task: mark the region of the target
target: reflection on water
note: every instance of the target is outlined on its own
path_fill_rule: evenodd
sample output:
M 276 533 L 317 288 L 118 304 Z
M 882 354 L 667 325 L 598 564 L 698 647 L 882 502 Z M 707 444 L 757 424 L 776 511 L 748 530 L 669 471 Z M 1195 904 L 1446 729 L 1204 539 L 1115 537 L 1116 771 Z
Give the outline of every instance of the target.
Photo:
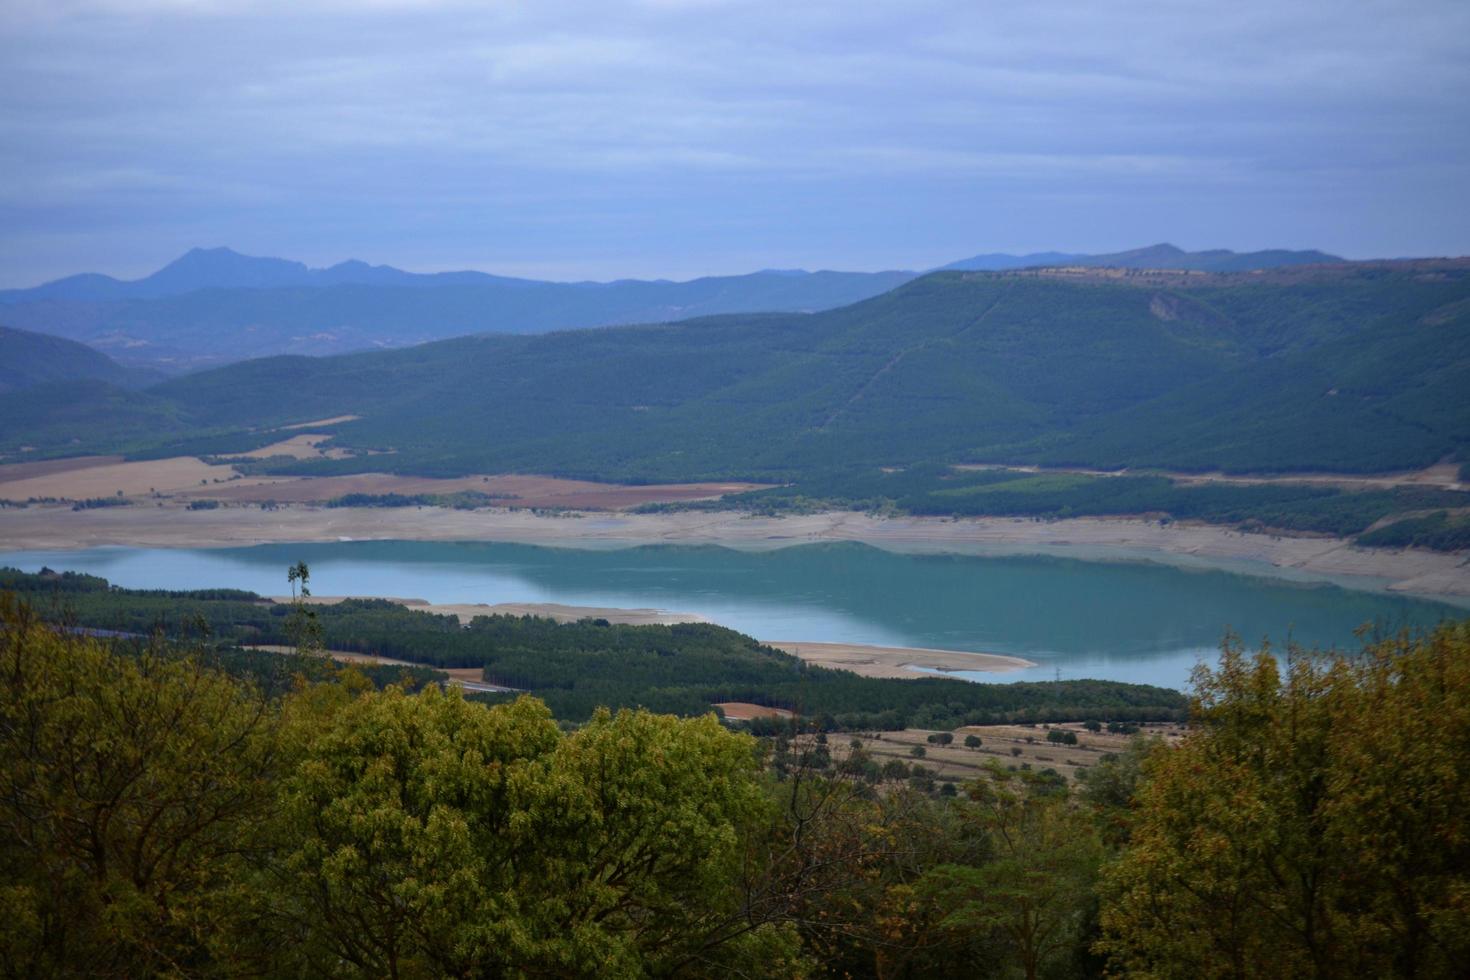
M 199 550 L 109 548 L 69 552 L 0 553 L 0 563 L 34 571 L 43 565 L 98 574 L 122 586 L 179 589 L 229 585 L 270 595 L 286 593 L 285 568 L 300 559 L 309 563 L 317 595 L 381 595 L 444 602 L 555 602 L 573 605 L 651 607 L 690 612 L 764 639 L 867 643 L 1014 654 L 1038 662 L 1038 668 L 1004 675 L 974 675 L 985 680 L 1093 677 L 1183 686 L 1197 660 L 1211 657 L 1227 629 L 1249 642 L 1293 640 L 1307 646 L 1353 646 L 1353 629 L 1367 623 L 1388 631 L 1465 614 L 1442 603 L 1224 572 L 1143 563 L 1093 562 L 1051 557 L 988 557 L 896 554 L 858 544 L 820 544 L 753 554 L 714 547 L 657 546 L 598 551 L 487 543 L 348 542 Z

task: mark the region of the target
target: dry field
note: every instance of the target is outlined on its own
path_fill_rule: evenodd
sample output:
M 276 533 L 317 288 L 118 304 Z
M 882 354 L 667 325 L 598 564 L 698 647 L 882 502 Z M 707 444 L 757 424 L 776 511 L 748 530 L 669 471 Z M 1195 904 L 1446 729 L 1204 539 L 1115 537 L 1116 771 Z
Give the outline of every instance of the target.
M 277 456 L 288 456 L 295 459 L 333 458 L 345 458 L 351 454 L 341 449 L 320 449 L 321 444 L 332 437 L 324 434 L 299 434 L 281 441 L 249 452 L 227 455 L 232 459 L 265 459 Z
M 410 477 L 379 473 L 320 478 L 240 475 L 231 465 L 207 463 L 194 457 L 127 462 L 116 456 L 94 456 L 74 459 L 0 465 L 0 499 L 23 501 L 34 498 L 82 499 L 121 496 L 132 498 L 160 496 L 183 500 L 208 499 L 228 503 L 257 504 L 269 501 L 285 504 L 319 503 L 348 494 L 448 494 L 473 490 L 500 499 L 507 506 L 542 509 L 589 510 L 617 510 L 645 504 L 700 500 L 761 487 L 755 484 L 717 483 L 629 486 L 528 475 L 478 475 L 448 479 Z M 328 437 L 307 432 L 238 457 L 255 459 L 278 454 L 306 458 L 324 455 L 318 445 Z
M 1317 473 L 1229 474 L 1221 472 L 1199 472 L 1193 473 L 1151 470 L 1134 472 L 1127 470 L 1103 470 L 1075 467 L 1008 466 L 984 464 L 958 464 L 955 469 L 965 471 L 1004 470 L 1021 473 L 1054 473 L 1104 477 L 1131 475 L 1162 475 L 1181 485 L 1223 484 L 1244 486 L 1286 484 L 1327 486 L 1353 490 L 1388 489 L 1399 487 L 1463 490 L 1468 487 L 1459 481 L 1459 464 L 1446 461 L 1419 470 L 1361 476 Z
M 348 414 L 276 427 L 282 431 L 297 430 L 315 427 L 323 427 L 356 420 L 362 416 Z
M 1079 722 L 1032 726 L 1018 725 L 972 726 L 953 730 L 954 742 L 948 746 L 928 743 L 928 736 L 937 733 L 916 729 L 868 734 L 831 733 L 828 738 L 835 757 L 845 753 L 848 743 L 855 737 L 880 764 L 892 759 L 921 764 L 933 772 L 936 779 L 960 782 L 981 777 L 988 762 L 995 761 L 1005 766 L 1029 765 L 1033 772 L 1051 768 L 1072 782 L 1079 772 L 1097 764 L 1104 754 L 1122 752 L 1131 736 L 1087 732 Z M 1142 725 L 1142 733 L 1173 740 L 1183 735 L 1184 726 L 1172 723 Z M 1079 738 L 1076 746 L 1047 742 L 1049 730 L 1071 731 Z M 969 749 L 963 745 L 966 734 L 981 738 L 981 746 Z M 916 746 L 926 750 L 923 759 L 911 755 Z
M 503 692 L 511 689 L 485 683 L 482 679 L 483 673 L 482 668 L 443 668 L 375 655 L 327 649 L 323 654 L 340 663 L 417 668 L 426 667 L 448 675 L 451 683 L 470 691 Z M 261 651 L 280 654 L 290 654 L 296 652 L 294 647 L 263 644 L 247 648 Z
M 0 465 L 0 498 L 19 501 L 35 498 L 65 498 L 74 500 L 115 496 L 146 497 L 155 493 L 167 495 L 192 493 L 231 480 L 237 486 L 255 482 L 261 478 L 241 478 L 232 467 L 211 465 L 193 457 L 127 462 L 116 456 L 96 456 L 64 460 Z
M 764 706 L 746 702 L 723 702 L 712 706 L 721 709 L 726 718 L 732 720 L 748 721 L 757 718 L 790 718 L 793 712 L 783 709 Z
M 228 502 L 257 503 L 273 500 L 279 503 L 306 503 L 321 502 L 349 494 L 448 494 L 471 491 L 500 498 L 506 506 L 546 509 L 588 510 L 617 510 L 645 504 L 707 499 L 761 487 L 742 483 L 718 483 L 628 486 L 528 475 L 478 475 L 455 478 L 430 478 L 373 473 L 334 477 L 310 478 L 270 477 L 248 486 L 242 480 L 229 485 L 202 487 L 192 495 Z

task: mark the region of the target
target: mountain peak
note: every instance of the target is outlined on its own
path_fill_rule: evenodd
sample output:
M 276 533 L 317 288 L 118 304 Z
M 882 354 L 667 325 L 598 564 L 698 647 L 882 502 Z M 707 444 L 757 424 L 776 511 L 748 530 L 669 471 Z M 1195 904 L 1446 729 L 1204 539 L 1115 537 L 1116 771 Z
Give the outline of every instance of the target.
M 282 259 L 247 256 L 227 247 L 221 246 L 211 248 L 197 247 L 193 248 L 155 273 L 137 283 L 143 294 L 210 288 L 261 288 L 302 284 L 309 280 L 310 274 L 305 264 Z

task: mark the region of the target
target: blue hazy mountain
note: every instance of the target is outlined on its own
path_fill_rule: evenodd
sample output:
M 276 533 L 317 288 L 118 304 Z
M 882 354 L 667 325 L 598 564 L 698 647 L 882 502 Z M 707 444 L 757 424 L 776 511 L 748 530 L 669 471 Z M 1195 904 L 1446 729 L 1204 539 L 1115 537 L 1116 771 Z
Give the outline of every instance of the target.
M 127 281 L 97 274 L 76 275 L 28 289 L 0 291 L 4 320 L 14 326 L 76 340 L 107 352 L 122 363 L 179 372 L 244 359 L 282 354 L 326 355 L 366 349 L 393 348 L 477 333 L 537 333 L 572 328 L 666 322 L 718 314 L 814 312 L 838 308 L 885 293 L 915 278 L 906 270 L 870 273 L 768 269 L 744 275 L 705 277 L 688 281 L 549 282 L 470 271 L 416 273 L 354 260 L 319 269 L 286 259 L 244 255 L 227 248 L 195 249 L 145 278 Z M 949 265 L 944 269 L 1001 271 L 1035 266 L 1068 265 L 1233 272 L 1342 261 L 1323 252 L 1274 250 L 1246 253 L 1218 250 L 1191 252 L 1164 244 L 1101 256 L 1058 252 L 978 255 Z
M 840 307 L 881 294 L 915 277 L 904 271 L 865 273 L 771 269 L 746 275 L 707 277 L 684 282 L 631 280 L 563 283 L 505 277 L 471 271 L 420 274 L 351 260 L 322 270 L 284 259 L 246 256 L 226 248 L 195 249 L 149 276 L 130 282 L 96 274 L 72 276 L 32 288 L 0 291 L 4 319 L 13 325 L 88 343 L 128 363 L 180 370 L 273 354 L 321 354 L 399 346 L 476 333 L 536 333 L 569 328 L 670 321 L 703 315 L 760 312 L 810 312 Z
M 1341 257 L 1314 250 L 1293 251 L 1276 249 L 1242 253 L 1221 249 L 1189 252 L 1167 243 L 1160 244 L 1116 253 L 1092 254 L 1045 252 L 1018 255 L 995 253 L 972 256 L 943 266 L 942 270 L 979 271 L 999 271 L 1042 266 L 1070 266 L 1209 271 L 1219 273 L 1249 271 L 1300 265 L 1344 262 Z

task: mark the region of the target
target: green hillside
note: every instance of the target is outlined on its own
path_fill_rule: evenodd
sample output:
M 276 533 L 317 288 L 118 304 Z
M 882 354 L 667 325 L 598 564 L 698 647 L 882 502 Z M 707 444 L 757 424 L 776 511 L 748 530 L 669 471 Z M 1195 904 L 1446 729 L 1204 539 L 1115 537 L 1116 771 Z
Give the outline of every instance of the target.
M 158 374 L 123 367 L 102 353 L 80 343 L 49 335 L 0 326 L 0 393 L 26 389 L 41 385 L 86 380 L 98 381 L 129 387 L 140 387 L 158 380 Z
M 1470 262 L 1367 264 L 1255 274 L 1055 275 L 951 272 L 927 276 L 874 299 L 825 313 L 723 316 L 672 324 L 520 336 L 467 337 L 408 349 L 323 358 L 283 357 L 243 363 L 162 383 L 130 411 L 184 421 L 190 437 L 343 414 L 363 416 L 336 429 L 338 445 L 394 451 L 389 455 L 287 464 L 299 472 L 397 471 L 429 474 L 530 471 L 630 480 L 748 477 L 793 481 L 835 471 L 936 462 L 1029 462 L 1185 469 L 1383 471 L 1423 466 L 1467 451 L 1470 421 Z M 178 435 L 146 424 L 99 441 L 79 419 L 73 436 L 90 448 L 164 447 Z M 0 444 L 13 445 L 27 434 L 5 416 Z
M 678 320 L 701 315 L 762 311 L 811 311 L 838 307 L 879 294 L 915 277 L 907 272 L 768 271 L 685 281 L 545 282 L 469 272 L 418 274 L 353 261 L 315 271 L 298 262 L 240 255 L 228 249 L 195 249 L 147 278 L 126 282 L 95 275 L 77 276 L 25 290 L 0 290 L 0 309 L 6 322 L 94 344 L 128 363 L 161 367 L 171 374 L 257 357 L 287 354 L 322 356 L 352 351 L 401 347 L 480 332 L 539 333 L 559 329 Z

